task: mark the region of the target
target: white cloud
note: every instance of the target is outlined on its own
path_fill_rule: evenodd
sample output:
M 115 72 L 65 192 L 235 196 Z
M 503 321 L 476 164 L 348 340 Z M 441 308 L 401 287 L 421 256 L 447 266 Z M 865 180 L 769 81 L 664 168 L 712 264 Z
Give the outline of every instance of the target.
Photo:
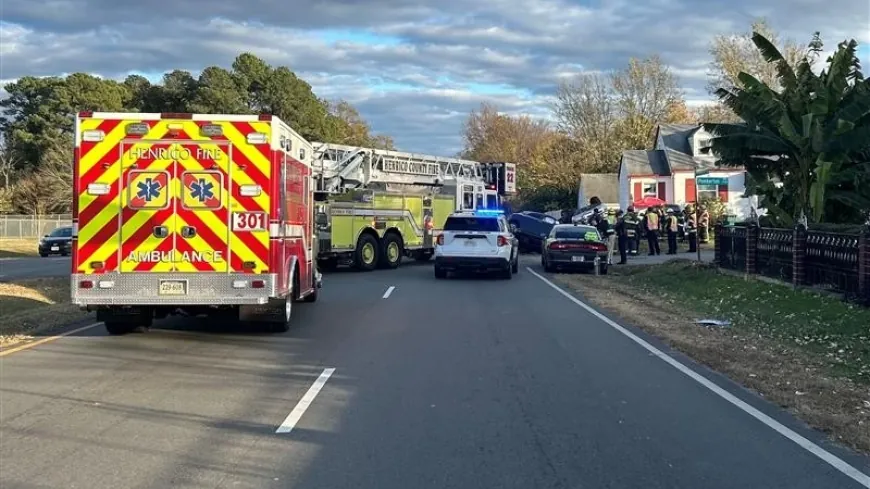
M 0 24 L 0 78 L 8 80 L 25 75 L 50 75 L 81 71 L 121 78 L 130 72 L 157 73 L 175 69 L 197 71 L 211 64 L 226 66 L 242 51 L 249 51 L 276 65 L 287 65 L 310 83 L 321 98 L 344 98 L 356 105 L 377 131 L 392 135 L 403 149 L 451 154 L 459 149 L 461 125 L 468 112 L 484 100 L 498 104 L 504 111 L 548 118 L 547 103 L 557 83 L 582 71 L 605 71 L 624 66 L 628 58 L 659 54 L 681 79 L 689 105 L 704 104 L 709 41 L 716 34 L 746 30 L 753 16 L 766 15 L 782 36 L 806 43 L 817 29 L 831 48 L 846 37 L 870 44 L 870 5 L 864 0 L 841 0 L 835 10 L 829 4 L 807 0 L 712 0 L 700 3 L 683 0 L 606 0 L 584 5 L 562 0 L 540 0 L 533 3 L 505 0 L 419 2 L 408 0 L 336 0 L 321 2 L 254 0 L 234 2 L 147 0 L 124 2 L 104 0 L 3 0 L 4 22 Z

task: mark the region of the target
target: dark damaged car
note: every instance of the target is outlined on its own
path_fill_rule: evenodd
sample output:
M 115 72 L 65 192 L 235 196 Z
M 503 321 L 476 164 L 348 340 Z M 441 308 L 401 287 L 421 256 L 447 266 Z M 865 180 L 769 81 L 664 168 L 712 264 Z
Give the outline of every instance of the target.
M 545 271 L 550 272 L 560 269 L 565 270 L 574 270 L 593 271 L 597 260 L 599 271 L 602 275 L 607 273 L 607 246 L 597 229 L 592 226 L 572 224 L 561 224 L 553 227 L 542 247 L 541 263 Z

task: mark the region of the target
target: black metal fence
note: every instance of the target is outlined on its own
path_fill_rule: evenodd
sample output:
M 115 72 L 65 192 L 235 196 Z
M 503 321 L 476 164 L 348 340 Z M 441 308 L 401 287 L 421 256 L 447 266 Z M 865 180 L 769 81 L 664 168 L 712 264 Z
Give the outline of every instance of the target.
M 716 262 L 719 267 L 768 277 L 801 286 L 806 286 L 844 294 L 848 297 L 870 298 L 870 230 L 865 231 L 866 235 L 856 234 L 845 234 L 808 230 L 799 227 L 794 229 L 763 228 L 748 226 L 717 226 L 716 231 Z
M 858 279 L 859 235 L 847 235 L 823 232 L 808 231 L 807 235 L 805 267 L 806 285 L 844 293 L 851 296 L 858 294 Z
M 794 239 L 793 230 L 776 228 L 759 228 L 757 243 L 756 273 L 782 281 L 791 282 L 793 277 L 793 245 Z
M 744 227 L 731 226 L 722 228 L 716 238 L 717 249 L 721 249 L 721 253 L 717 255 L 717 261 L 720 267 L 740 271 L 746 270 L 746 261 L 747 251 L 746 247 L 747 235 L 747 229 Z

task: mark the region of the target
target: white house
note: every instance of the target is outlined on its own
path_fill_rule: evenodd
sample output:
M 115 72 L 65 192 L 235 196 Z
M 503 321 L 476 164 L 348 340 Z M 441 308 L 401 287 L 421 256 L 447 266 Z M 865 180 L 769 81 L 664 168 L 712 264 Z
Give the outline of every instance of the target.
M 626 208 L 632 203 L 650 195 L 671 203 L 683 205 L 696 202 L 698 198 L 718 198 L 728 204 L 728 212 L 742 219 L 749 216 L 751 204 L 756 198 L 748 199 L 743 197 L 745 190 L 745 170 L 741 168 L 718 167 L 715 156 L 701 152 L 702 148 L 707 147 L 712 136 L 699 125 L 660 124 L 655 130 L 655 145 L 653 150 L 632 150 L 623 152 L 618 171 L 620 208 Z M 702 174 L 698 179 L 697 193 L 695 178 L 696 167 Z

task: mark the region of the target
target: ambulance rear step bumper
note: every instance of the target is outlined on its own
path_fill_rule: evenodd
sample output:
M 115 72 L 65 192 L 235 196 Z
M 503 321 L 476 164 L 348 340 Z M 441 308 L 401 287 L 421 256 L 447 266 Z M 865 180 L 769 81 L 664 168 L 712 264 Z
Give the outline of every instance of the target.
M 96 274 L 72 274 L 71 279 L 72 303 L 81 307 L 94 306 L 128 305 L 133 306 L 203 306 L 256 305 L 268 304 L 269 298 L 277 297 L 277 274 L 251 274 L 198 272 L 196 273 L 118 273 Z M 256 284 L 255 281 L 262 281 L 262 284 Z M 161 294 L 161 285 L 165 286 Z M 254 288 L 255 284 L 263 286 Z

